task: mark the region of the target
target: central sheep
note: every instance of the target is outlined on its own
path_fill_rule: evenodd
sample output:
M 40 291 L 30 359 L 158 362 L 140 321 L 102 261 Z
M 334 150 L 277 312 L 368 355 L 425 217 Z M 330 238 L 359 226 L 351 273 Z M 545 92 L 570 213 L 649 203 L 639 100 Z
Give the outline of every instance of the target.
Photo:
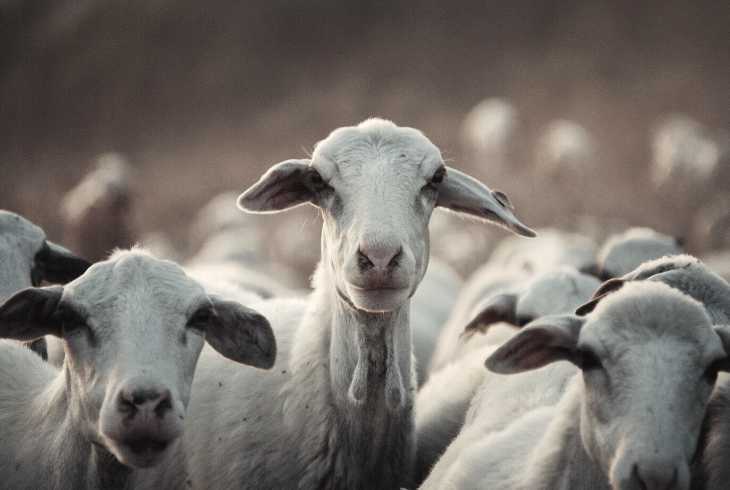
M 415 387 L 408 304 L 425 272 L 429 258 L 428 222 L 434 207 L 441 206 L 506 226 L 521 235 L 535 235 L 515 218 L 508 198 L 445 164 L 439 150 L 420 131 L 373 118 L 357 126 L 337 129 L 317 145 L 311 159 L 290 160 L 277 164 L 239 198 L 239 207 L 250 212 L 276 212 L 306 203 L 319 207 L 323 220 L 320 263 L 314 277 L 314 291 L 308 300 L 273 300 L 255 305 L 272 322 L 280 352 L 272 373 L 254 377 L 208 349 L 204 352 L 195 381 L 184 443 L 189 468 L 186 476 L 179 460 L 157 479 L 159 484 L 169 488 L 222 488 L 389 489 L 407 486 L 414 456 L 413 402 Z

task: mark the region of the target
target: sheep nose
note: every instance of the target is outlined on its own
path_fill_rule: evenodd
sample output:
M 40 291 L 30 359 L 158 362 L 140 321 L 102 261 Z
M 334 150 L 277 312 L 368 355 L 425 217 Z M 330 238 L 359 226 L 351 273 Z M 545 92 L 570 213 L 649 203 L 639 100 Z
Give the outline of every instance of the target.
M 154 413 L 157 417 L 162 418 L 166 413 L 172 409 L 171 393 L 169 389 L 153 386 L 130 386 L 120 389 L 118 397 L 118 408 L 120 412 L 134 416 L 138 413 L 150 414 Z
M 638 464 L 634 466 L 633 473 L 634 478 L 637 483 L 637 487 L 643 490 L 674 490 L 678 488 L 678 479 L 679 471 L 677 467 L 671 464 Z
M 404 248 L 400 245 L 395 246 L 382 243 L 370 243 L 366 242 L 360 244 L 357 253 L 358 261 L 358 265 L 361 271 L 365 271 L 374 268 L 378 270 L 384 270 L 396 268 Z

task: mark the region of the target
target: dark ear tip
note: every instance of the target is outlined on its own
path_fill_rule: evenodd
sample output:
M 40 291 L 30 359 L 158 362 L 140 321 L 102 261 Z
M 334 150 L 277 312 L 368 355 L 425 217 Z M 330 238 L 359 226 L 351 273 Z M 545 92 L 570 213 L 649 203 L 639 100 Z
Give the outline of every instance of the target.
M 585 316 L 593 311 L 598 301 L 596 300 L 592 300 L 580 306 L 575 310 L 575 315 L 581 316 Z

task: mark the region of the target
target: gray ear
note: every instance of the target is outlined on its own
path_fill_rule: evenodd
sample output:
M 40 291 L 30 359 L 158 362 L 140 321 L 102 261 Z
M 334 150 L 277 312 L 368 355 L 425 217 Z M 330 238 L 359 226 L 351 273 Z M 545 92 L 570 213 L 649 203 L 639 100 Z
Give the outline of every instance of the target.
M 205 338 L 211 347 L 227 358 L 237 362 L 268 370 L 274 365 L 276 359 L 277 347 L 273 331 L 267 319 L 261 314 L 234 301 L 225 301 L 212 296 L 211 300 L 214 311 L 213 317 L 205 330 Z
M 593 311 L 599 302 L 608 295 L 620 289 L 628 280 L 621 278 L 614 278 L 608 280 L 601 284 L 597 290 L 593 294 L 592 298 L 586 303 L 580 306 L 575 310 L 575 314 L 582 316 L 586 315 Z
M 36 255 L 34 260 L 37 273 L 41 278 L 53 283 L 65 283 L 73 280 L 80 276 L 91 266 L 90 262 L 74 254 L 65 248 L 46 239 L 42 248 Z
M 727 356 L 724 360 L 720 361 L 716 367 L 718 371 L 730 372 L 730 325 L 715 325 L 713 328 L 717 334 L 720 338 Z
M 315 169 L 310 166 L 311 161 L 307 159 L 292 159 L 277 164 L 270 168 L 259 180 L 240 195 L 237 202 L 238 207 L 242 210 L 254 213 L 273 213 L 310 202 L 315 196 L 310 185 L 313 174 L 319 175 Z
M 57 308 L 61 300 L 64 287 L 57 286 L 43 288 L 27 288 L 13 295 L 0 306 L 0 338 L 12 339 L 22 341 L 31 341 L 50 334 L 60 336 L 60 322 L 57 317 Z
M 513 232 L 522 236 L 533 237 L 537 234 L 517 219 L 513 213 L 514 208 L 505 194 L 499 191 L 493 191 L 474 178 L 452 167 L 446 167 L 447 171 L 443 181 L 439 187 L 439 194 L 437 205 L 457 212 L 462 213 L 501 225 Z
M 581 329 L 584 323 L 584 318 L 571 315 L 550 315 L 531 322 L 490 355 L 485 364 L 490 371 L 501 374 L 513 374 L 539 368 L 556 361 L 565 360 L 578 364 L 580 355 L 576 347 Z
M 491 296 L 480 303 L 475 309 L 477 313 L 474 316 L 467 324 L 462 334 L 464 336 L 469 336 L 477 332 L 486 333 L 490 326 L 499 322 L 504 322 L 517 325 L 516 312 L 516 307 L 518 299 L 517 294 L 507 293 Z

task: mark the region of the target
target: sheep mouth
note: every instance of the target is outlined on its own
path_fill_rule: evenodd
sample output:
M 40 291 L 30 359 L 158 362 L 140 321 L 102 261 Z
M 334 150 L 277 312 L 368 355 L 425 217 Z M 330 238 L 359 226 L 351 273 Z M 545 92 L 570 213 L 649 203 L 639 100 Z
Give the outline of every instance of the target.
M 163 441 L 152 438 L 142 437 L 123 441 L 123 444 L 129 448 L 134 455 L 144 455 L 157 454 L 165 451 L 169 445 L 171 441 Z

